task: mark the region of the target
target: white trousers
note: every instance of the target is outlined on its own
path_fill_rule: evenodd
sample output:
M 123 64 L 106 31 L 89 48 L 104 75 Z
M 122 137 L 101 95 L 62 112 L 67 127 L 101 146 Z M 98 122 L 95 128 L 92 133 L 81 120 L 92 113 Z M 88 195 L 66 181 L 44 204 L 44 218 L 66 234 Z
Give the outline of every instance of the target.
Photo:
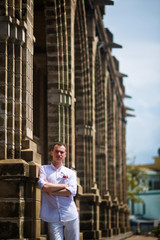
M 79 240 L 79 219 L 77 218 L 71 221 L 63 222 L 52 223 L 48 223 L 48 227 L 49 235 L 50 240 Z

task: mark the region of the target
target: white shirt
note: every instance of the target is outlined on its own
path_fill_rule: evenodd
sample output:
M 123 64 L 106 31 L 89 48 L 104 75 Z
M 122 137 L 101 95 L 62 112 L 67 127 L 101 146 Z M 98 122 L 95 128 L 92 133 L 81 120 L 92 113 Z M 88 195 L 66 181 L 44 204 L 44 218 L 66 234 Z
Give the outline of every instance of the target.
M 43 191 L 42 192 L 42 201 L 41 212 L 40 216 L 43 221 L 49 222 L 70 221 L 78 217 L 78 214 L 76 206 L 73 198 L 76 194 L 77 190 L 77 182 L 76 175 L 74 171 L 64 166 L 59 167 L 57 170 L 51 162 L 51 165 L 44 165 L 40 167 L 40 171 L 38 183 L 41 189 L 42 189 L 44 184 L 46 184 L 46 180 L 51 183 L 68 184 L 67 190 L 68 189 L 71 193 L 72 195 L 68 197 L 56 196 L 49 195 L 49 194 Z

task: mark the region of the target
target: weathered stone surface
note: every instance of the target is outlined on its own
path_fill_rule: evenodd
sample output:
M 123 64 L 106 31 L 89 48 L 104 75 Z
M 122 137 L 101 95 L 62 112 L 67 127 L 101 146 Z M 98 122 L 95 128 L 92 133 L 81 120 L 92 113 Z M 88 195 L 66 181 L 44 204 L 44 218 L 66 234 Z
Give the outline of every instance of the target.
M 39 173 L 39 169 L 40 165 L 35 162 L 31 161 L 32 162 L 29 162 L 30 176 L 31 177 L 38 178 Z
M 19 237 L 19 222 L 3 221 L 1 219 L 0 224 L 0 239 L 19 239 L 20 235 Z
M 37 153 L 29 149 L 25 150 L 22 150 L 21 152 L 21 156 L 25 161 L 29 162 L 34 161 L 36 163 L 41 164 L 41 158 L 40 154 Z
M 29 149 L 35 152 L 37 152 L 37 144 L 30 140 L 23 140 L 22 143 L 22 149 Z
M 12 217 L 10 218 L 16 217 L 14 218 L 21 216 L 23 216 L 24 208 L 24 202 L 18 203 L 20 202 L 11 202 L 11 199 L 9 203 L 9 201 L 3 202 L 5 201 L 1 202 L 0 203 L 0 216 L 4 218 L 7 217 Z
M 1 178 L 1 185 L 0 198 L 15 198 L 19 197 L 19 183 L 15 181 L 11 180 L 10 181 L 8 180 L 9 181 L 3 180 Z
M 123 75 L 119 74 L 119 62 L 112 54 L 109 46 L 113 45 L 113 34 L 108 30 L 104 29 L 102 18 L 104 13 L 103 7 L 91 5 L 91 1 L 53 1 L 49 0 L 35 1 L 30 0 L 20 4 L 15 1 L 2 1 L 0 8 L 0 134 L 0 175 L 1 182 L 0 195 L 1 222 L 0 239 L 41 239 L 40 232 L 40 222 L 39 218 L 41 193 L 37 185 L 37 181 L 41 159 L 43 164 L 50 163 L 50 146 L 56 141 L 64 141 L 67 146 L 67 157 L 65 161 L 65 165 L 72 168 L 77 172 L 78 182 L 78 190 L 75 198 L 79 213 L 81 228 L 81 239 L 100 240 L 102 235 L 110 236 L 129 229 L 129 224 L 126 194 L 126 185 L 125 126 L 126 122 L 125 118 L 126 112 L 123 100 L 125 93 L 123 82 Z M 43 233 L 47 232 L 43 224 Z M 118 207 L 122 202 L 121 209 Z

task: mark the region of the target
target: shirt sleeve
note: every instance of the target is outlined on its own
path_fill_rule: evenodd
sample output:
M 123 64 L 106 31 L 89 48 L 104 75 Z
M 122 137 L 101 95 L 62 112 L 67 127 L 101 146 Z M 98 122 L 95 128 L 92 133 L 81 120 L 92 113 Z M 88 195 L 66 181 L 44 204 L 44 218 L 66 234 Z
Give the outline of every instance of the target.
M 42 190 L 43 187 L 46 183 L 47 182 L 43 179 L 46 179 L 46 173 L 43 166 L 41 166 L 39 171 L 39 175 L 38 184 L 41 190 Z
M 77 179 L 76 175 L 74 171 L 72 171 L 70 177 L 69 178 L 69 182 L 68 187 L 65 188 L 70 191 L 73 197 L 74 196 L 75 196 L 77 192 Z

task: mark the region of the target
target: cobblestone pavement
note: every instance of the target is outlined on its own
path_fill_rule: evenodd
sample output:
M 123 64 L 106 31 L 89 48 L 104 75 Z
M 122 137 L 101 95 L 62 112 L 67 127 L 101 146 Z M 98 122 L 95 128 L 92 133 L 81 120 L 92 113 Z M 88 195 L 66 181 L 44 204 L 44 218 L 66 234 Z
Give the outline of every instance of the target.
M 153 236 L 137 235 L 134 235 L 125 239 L 130 240 L 146 240 L 144 239 L 149 240 L 156 240 L 157 238 Z
M 124 234 L 119 234 L 118 236 L 114 236 L 105 238 L 100 239 L 102 240 L 157 240 L 157 237 L 155 237 L 152 235 L 134 235 L 132 232 L 128 232 Z

